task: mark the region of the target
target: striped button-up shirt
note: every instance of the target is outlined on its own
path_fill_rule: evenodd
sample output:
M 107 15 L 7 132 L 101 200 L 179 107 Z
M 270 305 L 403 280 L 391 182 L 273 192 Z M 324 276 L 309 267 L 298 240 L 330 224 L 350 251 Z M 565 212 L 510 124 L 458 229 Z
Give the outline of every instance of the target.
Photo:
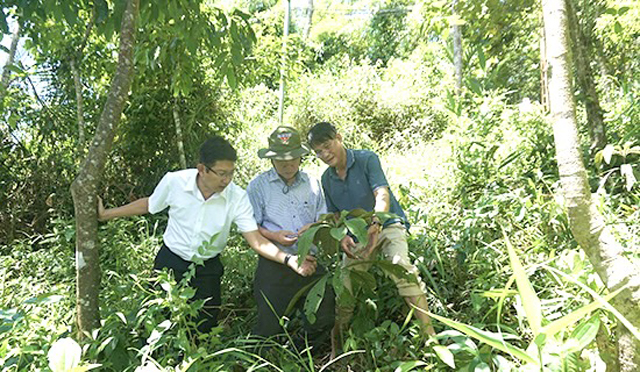
M 249 199 L 253 207 L 254 215 L 257 223 L 269 231 L 287 230 L 296 232 L 305 225 L 317 221 L 320 215 L 326 213 L 326 204 L 323 197 L 320 182 L 310 177 L 305 172 L 299 172 L 293 184 L 288 186 L 277 173 L 274 167 L 256 177 L 249 183 L 247 189 Z M 297 253 L 297 244 L 289 246 L 282 246 L 276 243 L 282 251 L 293 254 Z

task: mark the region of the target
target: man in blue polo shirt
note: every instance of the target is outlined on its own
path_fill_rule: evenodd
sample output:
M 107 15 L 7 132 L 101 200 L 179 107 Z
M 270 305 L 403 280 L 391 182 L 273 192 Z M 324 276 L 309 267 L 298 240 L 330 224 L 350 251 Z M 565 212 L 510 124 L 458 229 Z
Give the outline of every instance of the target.
M 408 258 L 407 232 L 408 226 L 404 212 L 391 192 L 377 155 L 371 151 L 345 149 L 341 136 L 331 123 L 321 122 L 312 127 L 308 134 L 308 141 L 318 157 L 330 167 L 322 174 L 322 184 L 329 213 L 359 208 L 369 211 L 394 213 L 399 218 L 387 220 L 384 225 L 374 216 L 373 223 L 368 227 L 369 244 L 365 247 L 355 243 L 352 237 L 347 236 L 339 243 L 346 256 L 343 264 L 347 266 L 361 259 L 366 261 L 372 253 L 382 252 L 385 259 L 402 266 L 410 273 L 416 276 L 416 283 L 393 277 L 400 294 L 409 305 L 416 308 L 414 312 L 415 317 L 422 322 L 425 332 L 430 335 L 435 334 L 430 317 L 424 312 L 428 310 L 424 284 L 420 279 L 418 270 Z M 353 312 L 353 308 L 339 308 L 336 321 L 336 330 L 347 324 Z M 357 270 L 368 270 L 367 264 L 353 266 Z M 344 286 L 351 289 L 351 283 L 347 281 Z M 357 249 L 358 255 L 354 253 Z
M 293 128 L 281 125 L 268 138 L 269 147 L 258 152 L 259 158 L 270 159 L 273 167 L 255 178 L 248 184 L 247 191 L 261 234 L 290 256 L 297 254 L 297 237 L 311 224 L 317 221 L 320 215 L 326 213 L 326 207 L 319 181 L 299 170 L 302 157 L 310 152 L 302 144 L 299 133 Z M 316 281 L 326 273 L 325 269 L 318 265 L 313 275 L 304 277 L 288 269 L 282 264 L 260 257 L 254 280 L 254 294 L 258 310 L 258 318 L 254 333 L 263 337 L 270 337 L 284 332 L 279 321 L 294 296 L 303 288 Z M 304 328 L 314 352 L 318 350 L 323 342 L 328 341 L 331 330 L 334 324 L 335 296 L 331 287 L 327 288 L 313 324 L 304 316 Z M 297 303 L 299 309 L 304 302 L 301 298 Z M 314 246 L 311 253 L 317 253 Z

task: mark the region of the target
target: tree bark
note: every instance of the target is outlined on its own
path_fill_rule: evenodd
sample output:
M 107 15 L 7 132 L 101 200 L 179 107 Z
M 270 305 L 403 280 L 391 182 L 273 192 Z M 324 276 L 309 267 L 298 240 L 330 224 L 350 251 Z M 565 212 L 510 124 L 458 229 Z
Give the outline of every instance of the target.
M 453 50 L 453 56 L 455 72 L 455 79 L 456 84 L 455 87 L 457 96 L 460 97 L 462 90 L 463 59 L 462 58 L 462 39 L 460 26 L 457 23 L 452 26 Z M 452 7 L 452 11 L 453 15 L 457 15 L 456 7 L 458 0 L 453 0 Z
M 82 157 L 84 149 L 85 137 L 85 127 L 83 107 L 83 102 L 82 87 L 80 79 L 80 74 L 77 66 L 74 59 L 71 59 L 70 64 L 71 70 L 73 75 L 74 85 L 76 96 L 76 108 L 78 124 L 78 147 L 77 151 L 80 158 Z
M 17 25 L 12 37 L 12 40 L 10 45 L 9 54 L 7 61 L 3 69 L 2 77 L 0 81 L 0 111 L 3 111 L 4 101 L 5 96 L 8 88 L 10 75 L 10 71 L 9 67 L 14 64 L 15 54 L 20 36 L 21 28 L 20 22 L 17 22 Z
M 73 77 L 76 96 L 78 128 L 78 145 L 77 152 L 80 159 L 84 156 L 85 144 L 86 140 L 84 115 L 83 102 L 83 94 L 82 87 L 78 65 L 92 28 L 94 24 L 95 12 L 94 12 L 90 21 L 87 25 L 82 42 L 81 43 L 75 56 L 70 59 L 70 65 Z
M 640 301 L 640 266 L 624 254 L 624 249 L 616 240 L 592 201 L 585 168 L 581 157 L 575 113 L 571 75 L 571 57 L 568 52 L 569 41 L 566 2 L 553 0 L 542 0 L 549 70 L 550 113 L 553 123 L 554 137 L 560 178 L 567 208 L 571 232 L 580 246 L 586 253 L 595 270 L 610 291 L 628 285 L 626 289 L 614 299 L 613 304 L 619 312 L 629 320 L 634 328 L 640 328 L 640 313 L 638 305 Z M 619 321 L 618 328 L 618 343 L 620 371 L 638 371 L 640 367 L 640 343 Z
M 97 236 L 97 191 L 102 175 L 108 152 L 112 144 L 116 127 L 119 123 L 131 84 L 133 73 L 133 51 L 135 43 L 135 25 L 138 14 L 139 0 L 129 0 L 122 18 L 118 63 L 112 83 L 91 144 L 77 176 L 71 186 L 71 190 L 74 203 L 76 223 L 77 314 L 78 336 L 83 337 L 85 332 L 89 332 L 100 325 L 99 304 L 100 273 L 99 256 L 99 248 Z
M 177 147 L 178 147 L 180 165 L 182 169 L 187 169 L 186 158 L 184 148 L 182 132 L 182 126 L 179 114 L 178 102 L 178 98 L 175 98 L 173 108 L 173 114 L 176 132 Z
M 567 0 L 569 21 L 569 31 L 570 31 L 574 54 L 574 65 L 576 69 L 577 81 L 580 86 L 586 110 L 588 126 L 591 140 L 591 149 L 592 153 L 603 148 L 607 142 L 603 114 L 593 77 L 589 47 L 586 41 L 582 25 L 576 15 L 576 8 L 572 1 L 574 0 Z
M 278 113 L 279 123 L 282 124 L 283 122 L 284 108 L 284 102 L 286 86 L 286 82 L 285 78 L 287 63 L 287 40 L 289 33 L 290 20 L 291 6 L 291 0 L 285 0 L 285 9 L 284 24 L 283 37 L 282 54 L 280 74 L 279 95 L 279 100 Z
M 545 113 L 549 111 L 549 101 L 548 78 L 548 69 L 547 60 L 546 43 L 546 39 L 544 27 L 542 29 L 540 43 L 540 73 L 541 93 L 540 102 L 543 107 Z

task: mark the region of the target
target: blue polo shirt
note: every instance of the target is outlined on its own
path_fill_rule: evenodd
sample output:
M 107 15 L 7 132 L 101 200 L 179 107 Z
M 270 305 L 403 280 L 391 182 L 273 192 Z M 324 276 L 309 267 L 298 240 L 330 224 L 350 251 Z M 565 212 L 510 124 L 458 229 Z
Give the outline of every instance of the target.
M 340 179 L 334 167 L 330 167 L 323 173 L 321 181 L 325 196 L 328 212 L 335 212 L 360 208 L 371 212 L 375 205 L 374 191 L 380 187 L 389 186 L 378 157 L 375 153 L 367 150 L 355 150 L 347 149 L 347 172 L 344 180 Z M 408 229 L 409 225 L 404 212 L 390 189 L 390 212 L 400 217 L 401 219 L 388 220 L 385 225 L 401 221 Z

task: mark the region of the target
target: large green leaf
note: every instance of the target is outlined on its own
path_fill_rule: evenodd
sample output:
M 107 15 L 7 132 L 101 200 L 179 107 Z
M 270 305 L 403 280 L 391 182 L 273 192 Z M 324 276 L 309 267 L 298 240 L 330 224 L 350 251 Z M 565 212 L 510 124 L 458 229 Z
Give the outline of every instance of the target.
M 316 317 L 315 315 L 324 297 L 327 281 L 330 273 L 327 273 L 313 286 L 307 295 L 305 302 L 304 309 L 307 319 L 311 324 L 315 323 Z
M 351 233 L 357 237 L 358 242 L 366 246 L 368 241 L 367 228 L 367 223 L 363 219 L 359 218 L 354 218 L 345 220 L 345 224 Z
M 530 356 L 523 350 L 510 344 L 505 342 L 499 335 L 491 332 L 481 330 L 471 326 L 443 317 L 435 314 L 429 313 L 429 316 L 443 323 L 468 335 L 497 349 L 507 353 L 521 360 L 535 365 L 539 365 L 537 361 Z
M 298 265 L 301 265 L 305 258 L 309 253 L 311 249 L 316 232 L 321 228 L 325 227 L 325 225 L 319 224 L 313 226 L 299 236 L 297 243 L 298 251 Z
M 519 260 L 515 250 L 510 241 L 504 229 L 502 231 L 508 251 L 511 265 L 513 271 L 515 276 L 518 290 L 520 294 L 527 320 L 535 336 L 537 336 L 540 331 L 542 321 L 541 306 L 540 301 L 533 288 L 528 278 L 527 274 Z
M 455 369 L 455 360 L 453 354 L 449 349 L 444 346 L 440 345 L 435 345 L 433 348 L 438 358 L 450 367 Z

